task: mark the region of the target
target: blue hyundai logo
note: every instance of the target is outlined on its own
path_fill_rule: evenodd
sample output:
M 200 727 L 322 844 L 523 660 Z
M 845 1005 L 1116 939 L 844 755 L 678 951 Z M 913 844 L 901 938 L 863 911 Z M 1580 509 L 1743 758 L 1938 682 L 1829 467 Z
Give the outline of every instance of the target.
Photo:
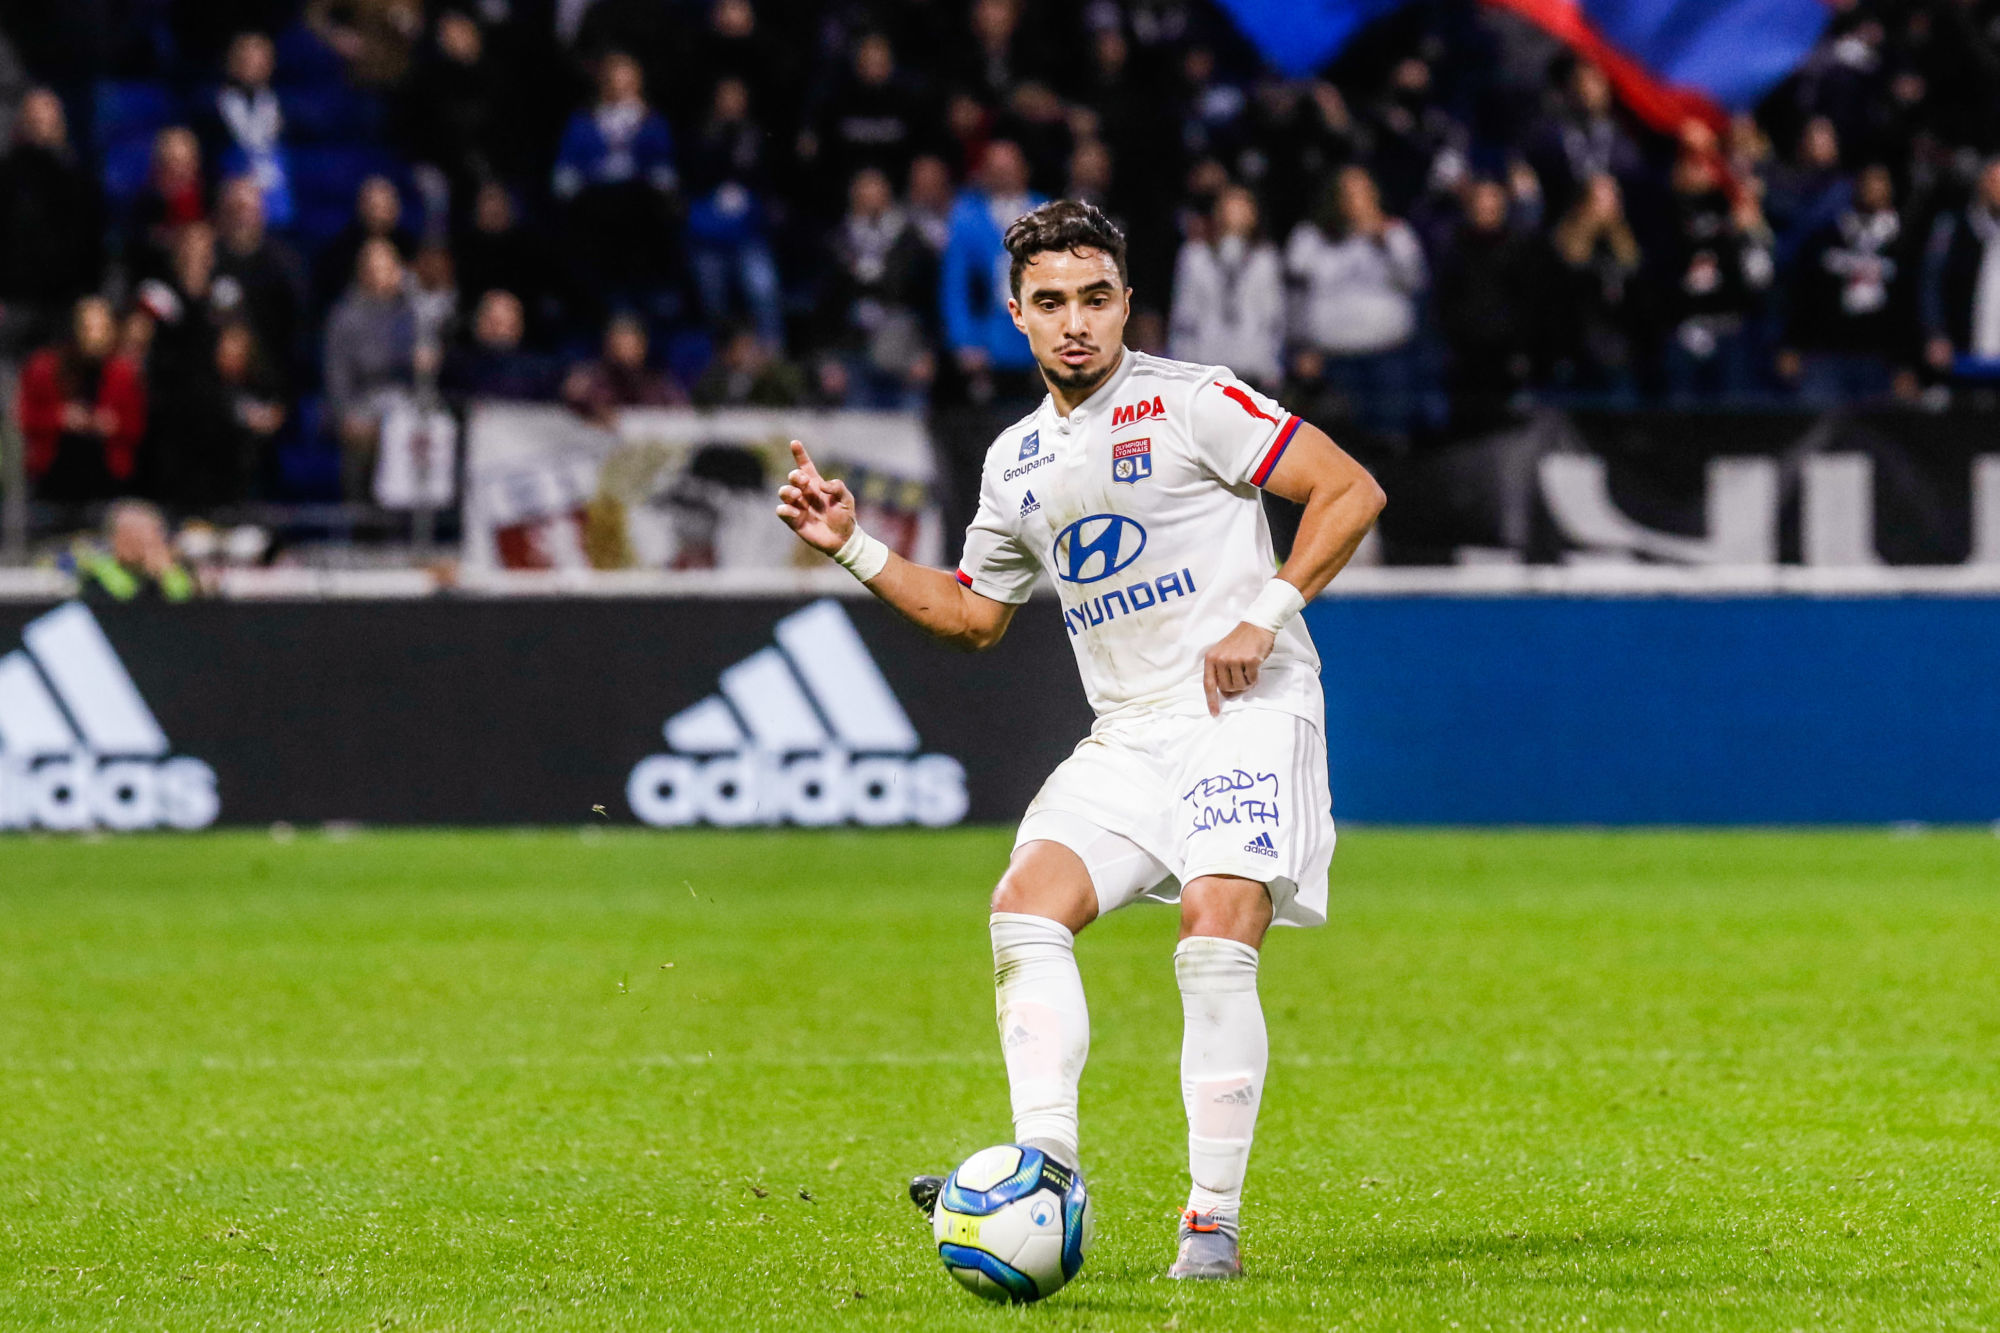
M 1116 514 L 1097 514 L 1080 519 L 1063 529 L 1054 542 L 1053 551 L 1059 576 L 1065 581 L 1080 584 L 1093 583 L 1117 574 L 1135 562 L 1146 545 L 1146 532 L 1138 522 Z

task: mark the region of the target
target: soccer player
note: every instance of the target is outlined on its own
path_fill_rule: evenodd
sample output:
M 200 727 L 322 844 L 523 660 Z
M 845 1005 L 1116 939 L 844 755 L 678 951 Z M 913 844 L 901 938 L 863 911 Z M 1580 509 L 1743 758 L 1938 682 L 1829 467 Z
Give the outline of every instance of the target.
M 1173 957 L 1185 1018 L 1181 1066 L 1192 1182 L 1171 1277 L 1238 1276 L 1241 1197 L 1269 1052 L 1257 985 L 1259 950 L 1271 924 L 1323 925 L 1334 840 L 1317 652 L 1298 615 L 1349 560 L 1385 503 L 1376 481 L 1329 438 L 1222 368 L 1170 361 L 1123 347 L 1129 303 L 1123 235 L 1092 205 L 1061 199 L 1029 211 L 1007 229 L 1011 316 L 1028 341 L 1049 393 L 1038 409 L 1001 433 L 985 457 L 979 504 L 956 574 L 911 564 L 859 529 L 848 488 L 820 475 L 800 442 L 776 512 L 804 541 L 835 559 L 901 615 L 940 640 L 976 651 L 996 644 L 1041 574 L 1053 582 L 1096 724 L 1029 805 L 991 904 L 997 1011 L 1017 1139 L 1074 1168 L 1079 1159 L 1078 1087 L 1090 1040 L 1085 997 L 1073 950 L 1074 936 L 1098 916 L 1145 896 L 1180 903 L 1180 941 Z M 1305 506 L 1292 553 L 1278 570 L 1259 487 Z M 942 1180 L 919 1176 L 910 1193 L 929 1212 Z

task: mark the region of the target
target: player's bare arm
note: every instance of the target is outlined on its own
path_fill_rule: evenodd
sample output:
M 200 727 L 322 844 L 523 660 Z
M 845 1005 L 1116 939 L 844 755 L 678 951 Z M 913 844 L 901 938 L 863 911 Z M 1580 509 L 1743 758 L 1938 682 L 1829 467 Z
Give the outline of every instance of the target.
M 918 565 L 858 533 L 854 497 L 842 481 L 822 478 L 801 441 L 790 442 L 795 464 L 780 492 L 776 513 L 803 541 L 855 572 L 875 595 L 909 621 L 941 641 L 969 651 L 983 651 L 999 643 L 1017 607 L 981 595 L 961 585 L 951 573 Z
M 1303 603 L 1315 598 L 1350 560 L 1386 503 L 1385 492 L 1369 473 L 1318 427 L 1302 423 L 1264 486 L 1268 490 L 1305 507 L 1291 553 L 1276 576 L 1296 589 Z M 1252 689 L 1276 639 L 1274 631 L 1246 621 L 1210 648 L 1204 657 L 1204 688 L 1211 714 L 1219 714 L 1222 700 Z

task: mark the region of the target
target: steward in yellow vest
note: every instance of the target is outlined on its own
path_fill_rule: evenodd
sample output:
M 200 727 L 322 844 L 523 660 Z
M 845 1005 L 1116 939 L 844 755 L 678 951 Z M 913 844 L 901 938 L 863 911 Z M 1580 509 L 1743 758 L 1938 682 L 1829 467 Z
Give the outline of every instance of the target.
M 77 554 L 76 571 L 84 601 L 102 604 L 156 601 L 175 603 L 188 601 L 200 592 L 194 577 L 175 557 L 167 538 L 165 521 L 156 507 L 140 501 L 121 501 L 113 505 L 106 522 L 109 552 L 94 550 Z

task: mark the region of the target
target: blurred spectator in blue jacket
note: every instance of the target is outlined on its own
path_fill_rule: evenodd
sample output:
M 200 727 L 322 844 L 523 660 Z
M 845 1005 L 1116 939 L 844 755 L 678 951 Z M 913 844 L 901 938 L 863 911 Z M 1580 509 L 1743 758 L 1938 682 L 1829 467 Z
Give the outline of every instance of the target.
M 1029 167 L 1019 147 L 1007 139 L 989 142 L 978 170 L 978 184 L 961 192 L 953 209 L 950 237 L 942 262 L 941 307 L 947 342 L 962 372 L 974 383 L 974 398 L 991 395 L 990 377 L 993 371 L 1026 371 L 1034 365 L 1026 340 L 1015 327 L 1007 309 L 1010 259 L 1003 245 L 1004 230 L 1016 219 L 1045 200 L 1028 191 Z
M 220 166 L 224 175 L 250 175 L 264 193 L 265 216 L 270 226 L 282 229 L 292 224 L 296 211 L 289 166 L 283 142 L 284 114 L 271 82 L 275 71 L 275 52 L 271 39 L 258 32 L 245 32 L 233 39 L 227 56 L 225 81 L 215 96 L 215 114 L 222 131 Z
M 666 193 L 678 184 L 671 133 L 666 121 L 647 104 L 641 67 L 630 55 L 615 51 L 604 55 L 598 70 L 599 97 L 594 106 L 573 114 L 563 134 L 553 175 L 553 188 L 559 197 L 573 200 L 588 189 L 640 184 Z
M 597 102 L 591 107 L 574 113 L 563 135 L 552 179 L 555 193 L 564 206 L 573 248 L 605 303 L 648 301 L 665 281 L 661 261 L 678 180 L 671 133 L 665 120 L 647 104 L 641 64 L 625 52 L 612 51 L 599 60 Z
M 764 130 L 750 118 L 749 89 L 740 79 L 725 76 L 715 86 L 711 108 L 689 155 L 689 255 L 704 318 L 715 327 L 734 322 L 737 295 L 760 338 L 774 346 L 784 345 L 782 302 L 777 269 L 766 239 L 769 187 L 764 168 Z

